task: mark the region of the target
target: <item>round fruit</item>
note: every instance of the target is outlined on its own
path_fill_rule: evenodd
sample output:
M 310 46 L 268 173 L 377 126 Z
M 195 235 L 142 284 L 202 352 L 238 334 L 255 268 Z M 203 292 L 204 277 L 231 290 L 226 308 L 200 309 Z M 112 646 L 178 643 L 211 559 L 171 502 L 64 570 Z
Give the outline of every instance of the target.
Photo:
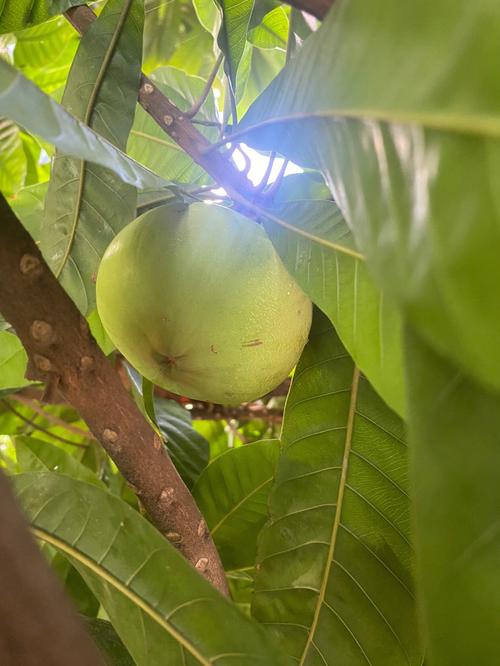
M 115 345 L 139 372 L 154 383 L 171 391 L 195 399 L 226 404 L 238 404 L 266 394 L 284 380 L 297 361 L 307 339 L 311 321 L 312 304 L 286 270 L 261 226 L 230 210 L 219 206 L 196 203 L 188 207 L 162 206 L 148 211 L 123 229 L 110 244 L 101 262 L 97 280 L 97 306 L 104 326 Z

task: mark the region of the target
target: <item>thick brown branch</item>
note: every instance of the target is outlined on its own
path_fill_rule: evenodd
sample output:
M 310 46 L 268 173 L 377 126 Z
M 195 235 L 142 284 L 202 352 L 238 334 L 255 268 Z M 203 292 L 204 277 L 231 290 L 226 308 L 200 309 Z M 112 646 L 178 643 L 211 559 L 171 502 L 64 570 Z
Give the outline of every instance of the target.
M 284 0 L 282 1 L 300 10 L 304 11 L 314 16 L 319 19 L 324 19 L 329 9 L 332 5 L 334 0 Z
M 239 172 L 233 162 L 221 153 L 207 154 L 206 149 L 210 146 L 210 142 L 201 134 L 181 110 L 170 101 L 148 77 L 143 74 L 141 78 L 138 100 L 142 107 L 171 138 L 220 185 L 224 187 L 227 193 L 237 201 L 247 193 L 251 193 L 252 185 L 248 180 L 245 175 Z M 82 5 L 65 11 L 65 17 L 80 34 L 84 34 L 96 17 L 89 7 Z
M 66 400 L 76 409 L 119 468 L 125 478 L 135 489 L 144 507 L 159 530 L 177 544 L 185 556 L 221 591 L 227 592 L 224 572 L 217 552 L 194 501 L 175 469 L 164 447 L 121 384 L 121 380 L 91 336 L 86 322 L 45 263 L 35 243 L 12 212 L 3 196 L 0 196 L 0 311 L 16 330 L 29 356 L 28 378 L 55 384 Z
M 5 666 L 67 666 L 70 658 L 71 666 L 105 666 L 96 647 L 86 634 L 64 593 L 33 541 L 4 474 L 0 471 L 0 648 L 0 663 Z

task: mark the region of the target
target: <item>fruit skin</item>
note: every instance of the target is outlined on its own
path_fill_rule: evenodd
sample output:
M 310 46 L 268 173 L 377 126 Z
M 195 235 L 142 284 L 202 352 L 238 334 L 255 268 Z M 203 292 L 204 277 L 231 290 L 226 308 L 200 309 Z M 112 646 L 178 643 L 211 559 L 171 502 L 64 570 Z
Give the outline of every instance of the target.
M 296 363 L 306 342 L 311 322 L 312 304 L 286 270 L 261 226 L 231 210 L 219 206 L 196 203 L 186 207 L 166 205 L 148 211 L 124 228 L 109 245 L 100 265 L 97 281 L 97 307 L 105 329 L 116 346 L 139 372 L 154 383 L 175 393 L 201 400 L 231 405 L 253 400 L 269 392 L 285 379 Z

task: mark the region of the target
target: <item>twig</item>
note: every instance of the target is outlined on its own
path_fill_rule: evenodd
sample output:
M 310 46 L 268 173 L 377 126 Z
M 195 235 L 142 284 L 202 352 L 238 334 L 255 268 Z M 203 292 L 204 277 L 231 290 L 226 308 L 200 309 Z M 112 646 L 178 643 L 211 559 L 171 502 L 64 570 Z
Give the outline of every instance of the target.
M 197 114 L 203 105 L 207 98 L 211 90 L 214 81 L 223 59 L 223 53 L 221 52 L 218 57 L 214 67 L 207 80 L 204 88 L 199 98 L 188 110 L 184 112 L 184 117 L 191 119 Z
M 84 438 L 94 440 L 96 439 L 93 434 L 89 431 L 84 430 L 67 422 L 53 414 L 44 410 L 33 400 L 17 393 L 10 396 L 11 399 L 30 408 L 30 409 L 44 418 L 48 421 L 67 430 L 67 431 Z
M 87 445 L 81 443 L 77 443 L 55 434 L 44 428 L 19 412 L 13 407 L 4 399 L 1 399 L 0 402 L 10 411 L 17 417 L 25 423 L 30 426 L 36 430 L 40 431 L 56 440 L 60 441 L 67 444 L 81 448 L 87 448 Z
M 276 151 L 272 151 L 270 155 L 266 169 L 262 178 L 260 182 L 256 187 L 256 191 L 260 193 L 266 187 L 269 180 L 276 156 Z
M 16 331 L 29 357 L 27 378 L 46 383 L 50 377 L 59 376 L 59 392 L 79 413 L 138 496 L 156 527 L 165 535 L 176 533 L 176 542 L 187 559 L 221 591 L 227 595 L 227 585 L 220 558 L 192 496 L 180 478 L 162 443 L 122 385 L 119 376 L 91 336 L 87 323 L 46 264 L 36 244 L 9 207 L 4 197 L 0 195 L 0 311 Z
M 263 194 L 263 198 L 267 201 L 271 201 L 281 185 L 287 167 L 289 163 L 289 159 L 284 159 L 281 166 L 280 170 L 274 182 L 267 188 Z
M 201 134 L 181 110 L 167 98 L 155 84 L 146 76 L 142 73 L 140 85 L 138 100 L 144 109 L 163 130 L 200 166 L 235 199 L 241 198 L 241 194 L 253 192 L 253 186 L 226 156 L 222 154 L 208 156 L 207 149 L 211 144 L 205 136 Z M 67 10 L 64 15 L 67 19 L 80 34 L 84 34 L 96 18 L 92 10 L 84 4 Z

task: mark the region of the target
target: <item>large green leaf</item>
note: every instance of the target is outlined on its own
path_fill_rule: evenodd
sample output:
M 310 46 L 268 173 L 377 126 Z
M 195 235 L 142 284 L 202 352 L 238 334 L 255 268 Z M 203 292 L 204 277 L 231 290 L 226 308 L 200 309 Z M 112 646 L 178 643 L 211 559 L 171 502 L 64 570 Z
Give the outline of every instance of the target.
M 222 22 L 218 37 L 218 43 L 225 56 L 224 67 L 233 88 L 236 89 L 236 78 L 240 61 L 242 57 L 246 42 L 247 32 L 254 4 L 254 0 L 216 0 L 222 11 Z
M 32 81 L 45 92 L 49 93 L 64 85 L 79 42 L 78 34 L 68 21 L 61 17 L 57 17 L 44 23 L 22 31 L 16 34 L 16 43 L 14 51 L 14 63 L 28 79 Z
M 253 605 L 253 614 L 272 629 L 283 648 L 301 664 L 357 665 L 367 664 L 420 666 L 422 660 L 417 633 L 413 592 L 407 478 L 407 450 L 402 422 L 379 398 L 352 362 L 327 319 L 316 311 L 309 341 L 297 366 L 285 409 L 282 437 L 282 450 L 270 499 L 270 521 L 261 534 L 258 558 L 259 571 Z
M 99 648 L 104 659 L 106 666 L 136 666 L 125 647 L 113 628 L 110 622 L 95 618 L 83 618 L 87 630 Z
M 8 119 L 0 117 L 0 191 L 7 195 L 15 194 L 24 184 L 26 176 L 27 170 L 26 156 L 24 150 L 20 131 L 17 125 Z
M 257 536 L 267 517 L 267 503 L 279 452 L 279 440 L 265 440 L 241 447 L 232 449 L 215 459 L 202 473 L 193 490 L 196 501 L 205 518 L 226 570 L 234 570 L 253 567 L 255 561 Z
M 417 2 L 350 0 L 336 3 L 320 29 L 309 39 L 283 75 L 271 85 L 246 118 L 247 124 L 281 117 L 284 122 L 262 131 L 261 140 L 302 162 L 320 164 L 360 248 L 371 265 L 380 285 L 403 305 L 411 321 L 429 342 L 487 385 L 500 387 L 500 350 L 496 334 L 500 327 L 500 292 L 497 288 L 500 247 L 500 209 L 495 184 L 500 175 L 500 81 L 496 65 L 500 57 L 500 4 L 495 0 L 460 1 L 424 0 Z
M 192 486 L 208 463 L 209 455 L 209 445 L 207 440 L 192 427 L 191 415 L 183 406 L 174 401 L 155 397 L 154 408 L 157 424 L 162 434 L 165 438 L 167 448 L 170 456 L 181 476 L 188 487 Z
M 16 449 L 16 455 L 20 472 L 47 471 L 52 471 L 72 477 L 98 486 L 104 488 L 104 485 L 98 478 L 89 468 L 82 464 L 71 455 L 61 448 L 50 443 L 33 437 L 19 435 L 14 438 Z
M 145 0 L 144 7 L 144 52 L 143 69 L 148 74 L 157 67 L 167 61 L 175 50 L 177 34 L 182 24 L 183 10 L 186 6 L 181 0 Z
M 48 183 L 42 183 L 23 188 L 17 193 L 16 197 L 9 200 L 9 204 L 24 226 L 37 243 L 40 239 L 40 234 L 43 218 L 46 193 L 47 193 Z
M 12 333 L 5 331 L 0 331 L 0 390 L 4 390 L 22 387 L 30 383 L 25 377 L 25 373 L 27 364 L 27 355 L 21 342 L 17 336 Z
M 500 612 L 500 573 L 498 565 L 500 554 L 499 523 L 500 491 L 498 472 L 500 465 L 500 394 L 483 388 L 464 374 L 459 368 L 436 353 L 416 334 L 410 330 L 407 341 L 409 409 L 409 420 L 413 457 L 412 482 L 416 513 L 416 542 L 418 579 L 429 640 L 429 663 L 444 666 L 494 665 L 500 663 L 497 620 Z
M 289 20 L 287 10 L 282 6 L 278 6 L 273 9 L 264 16 L 260 24 L 255 27 L 249 32 L 248 37 L 249 41 L 254 45 L 260 48 L 269 49 L 279 48 L 286 51 L 288 38 Z
M 63 12 L 72 6 L 81 4 L 81 0 L 2 0 L 0 7 L 0 34 L 21 30 L 29 26 L 47 21 L 50 17 Z
M 41 237 L 41 249 L 50 267 L 82 312 L 87 315 L 95 305 L 95 277 L 101 257 L 116 233 L 135 217 L 136 191 L 107 169 L 82 159 L 56 154 L 46 201 L 46 208 Z M 139 86 L 142 49 L 142 0 L 109 0 L 100 16 L 90 27 L 82 39 L 71 69 L 62 102 L 74 115 L 120 149 L 125 149 L 135 110 L 137 91 Z
M 0 115 L 10 118 L 34 134 L 40 136 L 66 154 L 81 158 L 109 168 L 124 181 L 139 188 L 159 188 L 169 185 L 166 181 L 130 158 L 105 139 L 78 120 L 50 97 L 44 93 L 4 60 L 0 59 Z M 32 113 L 35 108 L 38 113 Z
M 170 138 L 142 108 L 138 105 L 126 151 L 134 158 L 166 179 L 180 182 L 205 184 L 211 181 L 205 172 L 182 149 L 174 140 Z M 156 70 L 151 74 L 151 78 L 160 89 L 182 110 L 186 110 L 201 96 L 206 82 L 198 76 L 191 76 L 180 70 L 172 67 L 164 67 Z M 196 118 L 206 121 L 218 121 L 214 97 L 211 92 Z M 218 131 L 214 128 L 204 128 L 203 133 L 210 139 L 215 140 Z
M 138 666 L 197 664 L 209 665 L 219 661 L 236 666 L 284 666 L 290 662 L 277 651 L 263 629 L 240 613 L 236 607 L 223 597 L 137 512 L 116 497 L 92 485 L 60 475 L 35 473 L 16 476 L 14 482 L 25 512 L 36 536 L 64 553 L 82 574 L 104 607 L 114 627 Z
M 402 415 L 405 409 L 400 317 L 395 308 L 374 284 L 367 270 L 365 262 L 357 257 L 342 251 L 343 248 L 355 249 L 351 233 L 336 205 L 329 201 L 300 201 L 277 206 L 273 210 L 278 217 L 299 230 L 305 231 L 308 237 L 299 235 L 294 231 L 265 219 L 264 225 L 283 262 L 305 292 L 331 319 L 344 345 L 375 388 L 391 407 Z

